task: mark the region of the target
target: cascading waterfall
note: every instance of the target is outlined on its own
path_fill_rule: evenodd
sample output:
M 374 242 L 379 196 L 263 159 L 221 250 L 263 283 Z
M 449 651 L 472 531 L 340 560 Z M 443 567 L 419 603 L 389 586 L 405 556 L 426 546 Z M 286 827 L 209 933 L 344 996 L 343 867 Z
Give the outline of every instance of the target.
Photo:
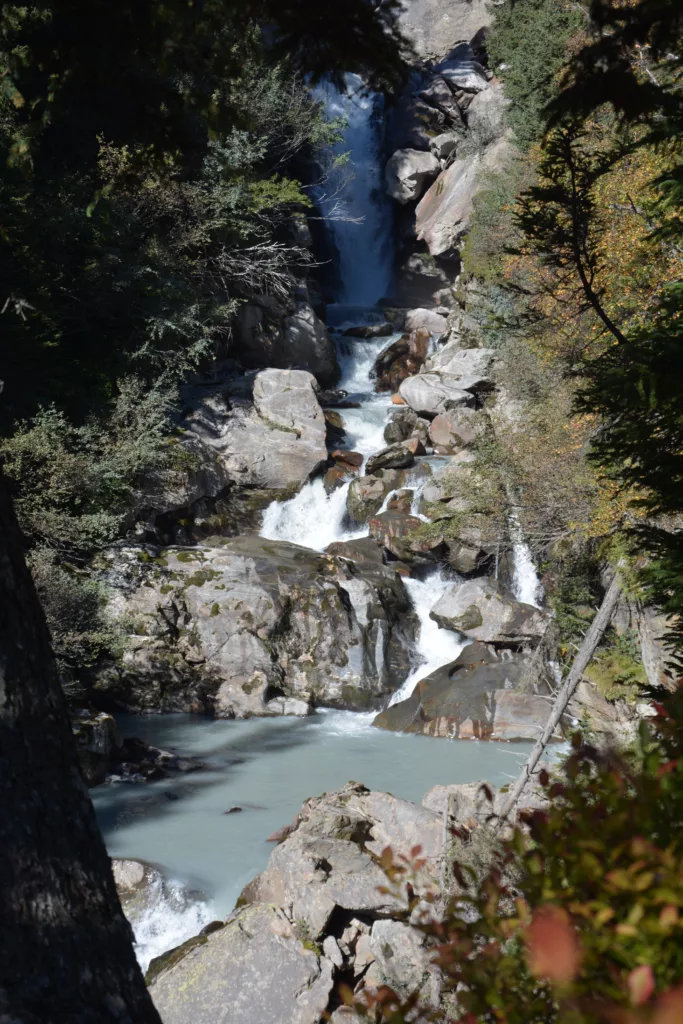
M 410 697 L 417 683 L 441 667 L 455 661 L 462 651 L 467 641 L 455 632 L 441 628 L 430 616 L 430 611 L 438 600 L 448 582 L 444 575 L 443 571 L 439 570 L 423 580 L 408 578 L 404 581 L 419 621 L 419 632 L 416 644 L 416 654 L 419 662 L 400 688 L 393 694 L 388 706 L 391 706 Z
M 510 535 L 513 543 L 513 591 L 516 598 L 520 601 L 536 607 L 541 607 L 543 592 L 531 551 L 525 539 L 522 528 L 516 513 L 512 511 L 509 518 Z
M 339 299 L 346 307 L 356 307 L 356 314 L 350 322 L 337 322 L 337 328 L 379 319 L 366 307 L 373 307 L 389 290 L 393 268 L 391 212 L 381 185 L 381 148 L 380 125 L 382 102 L 380 97 L 363 94 L 359 77 L 348 75 L 346 93 L 341 93 L 329 84 L 319 87 L 318 93 L 331 117 L 344 117 L 348 121 L 344 139 L 336 148 L 335 156 L 348 155 L 352 173 L 343 166 L 330 172 L 326 184 L 318 189 L 317 199 L 338 253 L 339 269 L 342 285 Z M 321 477 L 309 482 L 291 501 L 272 503 L 265 513 L 260 534 L 267 539 L 288 541 L 321 551 L 333 541 L 353 539 L 368 535 L 367 527 L 352 529 L 345 526 L 348 484 L 327 495 Z M 361 407 L 343 410 L 347 448 L 359 452 L 366 458 L 384 445 L 383 433 L 390 404 L 389 397 L 375 395 L 370 373 L 380 352 L 400 335 L 375 341 L 349 339 L 339 336 L 338 355 L 341 371 L 340 387 Z M 336 313 L 343 316 L 343 306 Z

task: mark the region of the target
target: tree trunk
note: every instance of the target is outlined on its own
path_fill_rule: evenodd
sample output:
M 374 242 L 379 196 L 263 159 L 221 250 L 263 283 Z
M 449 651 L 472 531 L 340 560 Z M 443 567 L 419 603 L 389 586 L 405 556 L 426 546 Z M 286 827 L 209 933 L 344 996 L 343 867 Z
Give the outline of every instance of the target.
M 523 791 L 543 752 L 561 719 L 574 692 L 594 654 L 600 640 L 611 620 L 621 591 L 621 585 L 616 574 L 592 623 L 584 638 L 568 676 L 559 690 L 550 715 L 543 732 L 533 749 L 528 760 L 522 768 L 518 779 L 510 793 L 499 819 L 499 828 L 503 825 L 518 802 Z
M 23 554 L 23 543 L 5 484 L 0 473 L 0 1020 L 21 1024 L 160 1024 L 135 957 L 131 929 L 121 909 L 109 861 L 81 773 L 44 618 Z

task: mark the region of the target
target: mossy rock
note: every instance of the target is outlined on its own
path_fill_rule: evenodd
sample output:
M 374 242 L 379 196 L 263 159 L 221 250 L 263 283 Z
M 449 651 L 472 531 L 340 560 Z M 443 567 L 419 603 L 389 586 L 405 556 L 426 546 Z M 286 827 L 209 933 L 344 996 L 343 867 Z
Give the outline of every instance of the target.
M 163 972 L 170 969 L 183 959 L 188 953 L 199 946 L 206 944 L 209 941 L 207 935 L 200 934 L 159 956 L 152 959 L 145 976 L 145 982 L 149 987 L 159 975 Z

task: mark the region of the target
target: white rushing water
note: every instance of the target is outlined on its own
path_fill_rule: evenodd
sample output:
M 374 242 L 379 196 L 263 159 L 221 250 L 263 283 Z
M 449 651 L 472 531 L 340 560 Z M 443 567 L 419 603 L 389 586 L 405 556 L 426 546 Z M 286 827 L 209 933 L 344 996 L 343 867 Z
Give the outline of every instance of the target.
M 346 78 L 347 91 L 344 95 L 331 85 L 317 87 L 318 94 L 325 104 L 327 116 L 344 118 L 348 121 L 344 137 L 331 156 L 344 161 L 337 170 L 331 170 L 328 180 L 318 189 L 316 197 L 338 252 L 341 284 L 340 302 L 372 307 L 389 294 L 393 270 L 392 215 L 390 203 L 384 191 L 381 122 L 384 101 L 378 95 L 363 95 L 361 78 L 349 74 Z
M 416 684 L 441 667 L 455 661 L 462 651 L 466 643 L 465 639 L 455 632 L 440 628 L 436 622 L 430 618 L 430 611 L 441 595 L 448 582 L 442 571 L 438 571 L 423 580 L 408 577 L 404 581 L 420 624 L 416 647 L 416 651 L 418 663 L 400 688 L 392 695 L 390 706 L 406 699 L 411 695 Z
M 510 535 L 513 542 L 513 592 L 517 600 L 540 608 L 543 597 L 543 590 L 530 549 L 525 539 L 517 514 L 513 511 L 509 519 Z

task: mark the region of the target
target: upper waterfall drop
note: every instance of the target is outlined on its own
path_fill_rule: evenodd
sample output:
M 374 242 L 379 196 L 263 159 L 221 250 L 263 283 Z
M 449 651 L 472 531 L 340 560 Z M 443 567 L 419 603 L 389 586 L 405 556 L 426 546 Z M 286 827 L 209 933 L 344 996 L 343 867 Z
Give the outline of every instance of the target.
M 338 296 L 339 306 L 362 307 L 347 313 L 357 321 L 367 318 L 367 310 L 389 293 L 393 270 L 392 209 L 382 187 L 382 97 L 364 92 L 360 77 L 347 74 L 345 93 L 328 83 L 318 87 L 316 93 L 330 117 L 345 117 L 347 124 L 343 140 L 334 148 L 334 156 L 348 155 L 348 162 L 331 168 L 324 185 L 317 188 L 316 199 L 336 249 L 341 285 Z M 367 526 L 354 529 L 345 525 L 347 484 L 327 495 L 321 477 L 308 482 L 295 497 L 285 502 L 272 502 L 264 514 L 260 535 L 268 539 L 288 541 L 320 551 L 335 541 L 368 535 Z M 362 454 L 365 459 L 385 445 L 383 435 L 390 397 L 375 395 L 372 377 L 373 366 L 382 349 L 400 335 L 374 341 L 338 338 L 338 355 L 342 374 L 339 386 L 361 403 L 358 408 L 342 410 L 348 447 Z M 337 319 L 344 316 L 344 309 L 336 309 Z
M 383 187 L 382 132 L 383 98 L 377 94 L 364 92 L 362 81 L 358 75 L 347 74 L 345 93 L 328 83 L 317 86 L 316 95 L 324 103 L 328 116 L 345 118 L 347 122 L 343 140 L 332 150 L 334 158 L 348 157 L 339 167 L 331 169 L 326 184 L 318 188 L 315 198 L 338 253 L 340 286 L 338 302 L 350 305 L 373 306 L 389 293 L 393 271 L 393 248 L 392 209 Z

